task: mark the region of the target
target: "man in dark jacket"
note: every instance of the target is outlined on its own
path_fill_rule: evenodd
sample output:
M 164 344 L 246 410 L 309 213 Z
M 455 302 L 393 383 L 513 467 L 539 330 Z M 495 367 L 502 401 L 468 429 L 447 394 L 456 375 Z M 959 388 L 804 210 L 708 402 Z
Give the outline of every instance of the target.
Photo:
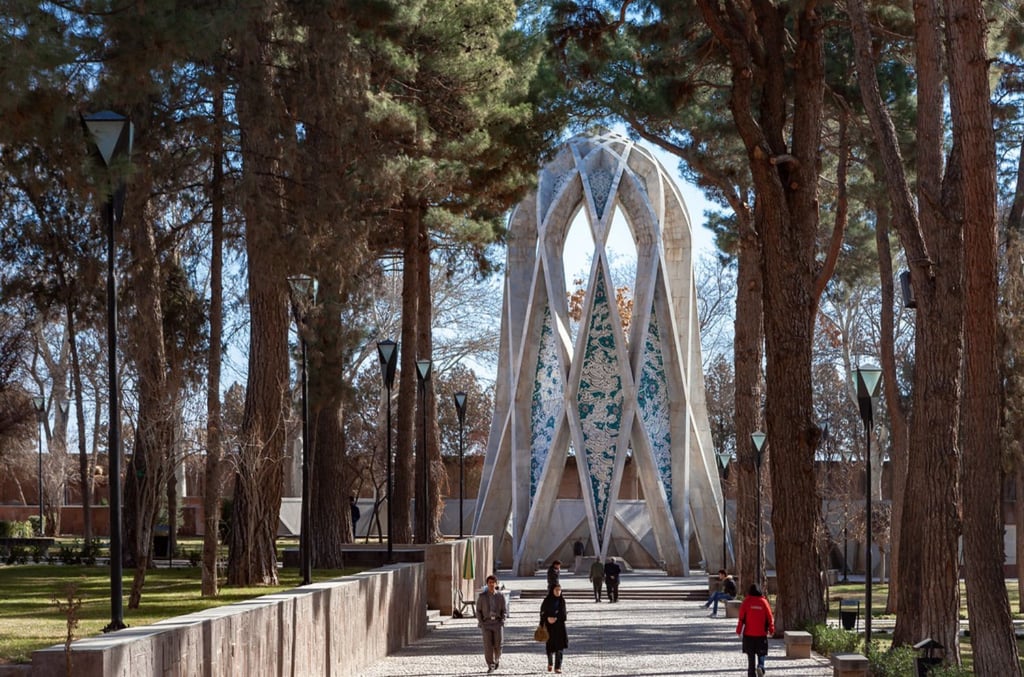
M 604 566 L 605 584 L 609 602 L 617 602 L 619 595 L 619 588 L 621 568 L 610 556 Z
M 713 604 L 711 616 L 713 617 L 717 616 L 717 610 L 720 601 L 725 601 L 732 600 L 736 597 L 737 591 L 736 581 L 727 573 L 725 569 L 720 569 L 718 573 L 719 583 L 719 589 L 710 596 L 707 602 L 702 606 L 706 609 Z
M 476 613 L 478 624 L 482 631 L 485 659 L 488 665 L 488 672 L 492 672 L 498 668 L 502 650 L 503 626 L 507 616 L 507 609 L 504 595 L 497 588 L 497 577 L 492 574 L 486 578 L 487 588 L 481 592 L 477 599 L 476 606 Z

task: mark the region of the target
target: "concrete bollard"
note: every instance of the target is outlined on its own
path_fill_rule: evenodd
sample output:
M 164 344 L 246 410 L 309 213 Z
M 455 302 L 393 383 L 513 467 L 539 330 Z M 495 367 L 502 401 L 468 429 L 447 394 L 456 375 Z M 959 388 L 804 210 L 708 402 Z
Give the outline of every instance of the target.
M 868 677 L 869 661 L 865 656 L 858 654 L 835 654 L 831 657 L 831 661 L 833 668 L 833 677 Z
M 741 600 L 725 600 L 726 610 L 726 618 L 738 618 L 741 604 Z
M 810 658 L 812 643 L 812 637 L 810 633 L 805 631 L 790 631 L 788 630 L 784 632 L 784 641 L 787 658 Z

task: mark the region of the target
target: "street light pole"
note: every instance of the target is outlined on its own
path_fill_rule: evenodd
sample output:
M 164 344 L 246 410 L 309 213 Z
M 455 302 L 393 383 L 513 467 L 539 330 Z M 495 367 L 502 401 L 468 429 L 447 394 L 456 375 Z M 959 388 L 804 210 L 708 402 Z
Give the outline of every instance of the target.
M 727 516 L 727 505 L 725 492 L 731 454 L 724 452 L 720 452 L 716 454 L 719 464 L 719 470 L 722 489 L 722 520 L 723 528 L 722 551 L 722 564 L 721 568 L 728 569 L 727 548 L 728 533 Z
M 36 396 L 32 398 L 34 408 L 37 415 L 38 459 L 38 486 L 39 520 L 37 534 L 40 538 L 45 535 L 44 524 L 44 488 L 42 462 L 43 446 L 43 435 L 42 428 L 45 418 L 45 400 L 43 396 Z
M 301 349 L 301 398 L 302 420 L 302 451 L 301 476 L 302 492 L 300 506 L 300 556 L 302 585 L 311 584 L 312 554 L 310 516 L 309 420 L 308 401 L 307 343 L 303 327 L 308 317 L 308 308 L 316 304 L 317 280 L 304 274 L 288 277 L 291 295 L 291 303 L 296 323 Z
M 765 433 L 760 431 L 754 431 L 751 435 L 756 471 L 756 553 L 755 584 L 761 587 L 762 575 L 762 529 L 761 496 L 762 492 L 761 471 L 763 452 L 767 437 Z
M 432 364 L 430 360 L 423 359 L 416 362 L 421 398 L 422 430 L 422 447 L 421 451 L 422 461 L 422 495 L 423 503 L 422 510 L 418 504 L 417 509 L 422 513 L 422 543 L 428 543 L 429 522 L 427 493 L 429 485 L 429 465 L 427 457 L 427 428 L 426 395 L 427 385 L 430 379 Z
M 463 530 L 464 518 L 463 513 L 464 491 L 464 436 L 463 438 L 466 409 L 467 394 L 461 391 L 454 394 L 454 402 L 458 418 L 459 426 L 459 534 L 459 538 L 463 539 Z
M 865 591 L 866 596 L 865 613 L 865 646 L 869 646 L 871 638 L 872 604 L 872 484 L 871 457 L 871 430 L 873 419 L 873 399 L 878 393 L 881 375 L 881 368 L 874 366 L 858 367 L 854 370 L 860 414 L 864 424 L 866 451 L 865 461 L 866 483 L 866 548 Z
M 387 563 L 393 563 L 393 544 L 392 537 L 393 531 L 391 499 L 392 495 L 392 437 L 391 394 L 396 370 L 398 355 L 398 345 L 393 341 L 389 339 L 377 343 L 379 360 L 382 372 L 382 378 L 386 393 L 386 435 L 387 439 L 386 460 L 387 538 Z
M 107 252 L 107 273 L 106 280 L 107 302 L 108 378 L 109 399 L 108 428 L 108 465 L 110 504 L 111 622 L 104 628 L 104 632 L 113 632 L 126 627 L 123 618 L 123 584 L 121 497 L 119 389 L 117 369 L 117 300 L 115 268 L 115 220 L 120 222 L 123 215 L 124 197 L 124 184 L 120 181 L 118 187 L 109 194 L 105 205 Z M 133 140 L 133 125 L 127 117 L 110 111 L 81 116 L 83 124 L 105 166 L 109 170 L 114 159 L 121 156 L 130 157 Z

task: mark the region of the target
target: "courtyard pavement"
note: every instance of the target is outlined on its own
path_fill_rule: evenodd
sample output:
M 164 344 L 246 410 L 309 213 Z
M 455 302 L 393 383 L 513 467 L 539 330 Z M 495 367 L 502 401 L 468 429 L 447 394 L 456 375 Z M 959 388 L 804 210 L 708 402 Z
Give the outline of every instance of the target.
M 640 571 L 623 574 L 619 603 L 593 602 L 590 583 L 584 574 L 562 573 L 561 582 L 567 597 L 567 625 L 570 647 L 564 654 L 563 674 L 611 677 L 662 675 L 745 676 L 746 656 L 741 652 L 740 641 L 735 633 L 736 619 L 726 618 L 723 606 L 714 618 L 694 599 L 679 599 L 685 596 L 707 599 L 707 575 L 669 578 L 662 573 Z M 361 672 L 366 677 L 460 675 L 486 675 L 480 634 L 474 619 L 445 619 L 421 640 Z M 543 574 L 527 578 L 499 577 L 499 583 L 512 592 L 511 613 L 505 628 L 503 654 L 496 675 L 547 675 L 544 645 L 533 641 L 533 631 L 539 620 L 540 598 L 547 584 Z M 814 653 L 810 659 L 786 659 L 783 640 L 771 640 L 766 673 L 770 677 L 822 677 L 834 674 L 827 660 Z M 666 599 L 629 599 L 629 590 L 644 590 L 644 597 L 657 597 L 662 592 Z

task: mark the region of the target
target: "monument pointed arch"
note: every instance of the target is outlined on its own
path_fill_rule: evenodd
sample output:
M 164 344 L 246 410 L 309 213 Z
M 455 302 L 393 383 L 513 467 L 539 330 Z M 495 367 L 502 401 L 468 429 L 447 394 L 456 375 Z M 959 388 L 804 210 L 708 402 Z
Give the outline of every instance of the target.
M 696 309 L 691 226 L 684 202 L 673 179 L 650 152 L 618 133 L 574 136 L 540 172 L 537 188 L 518 205 L 509 221 L 509 237 L 494 414 L 474 518 L 474 533 L 496 535 L 497 559 L 510 562 L 517 575 L 531 575 L 539 563 L 570 558 L 574 541 L 583 541 L 592 555 L 622 557 L 635 567 L 663 567 L 672 575 L 688 575 L 691 564 L 720 552 L 724 532 L 720 509 L 722 499 L 706 409 Z M 564 254 L 571 226 L 583 215 L 594 245 L 576 333 L 567 301 Z M 621 314 L 611 271 L 609 236 L 622 218 L 631 234 L 636 259 L 628 321 Z M 622 498 L 627 465 L 640 490 L 635 498 Z M 579 487 L 565 475 L 571 464 L 578 475 Z

